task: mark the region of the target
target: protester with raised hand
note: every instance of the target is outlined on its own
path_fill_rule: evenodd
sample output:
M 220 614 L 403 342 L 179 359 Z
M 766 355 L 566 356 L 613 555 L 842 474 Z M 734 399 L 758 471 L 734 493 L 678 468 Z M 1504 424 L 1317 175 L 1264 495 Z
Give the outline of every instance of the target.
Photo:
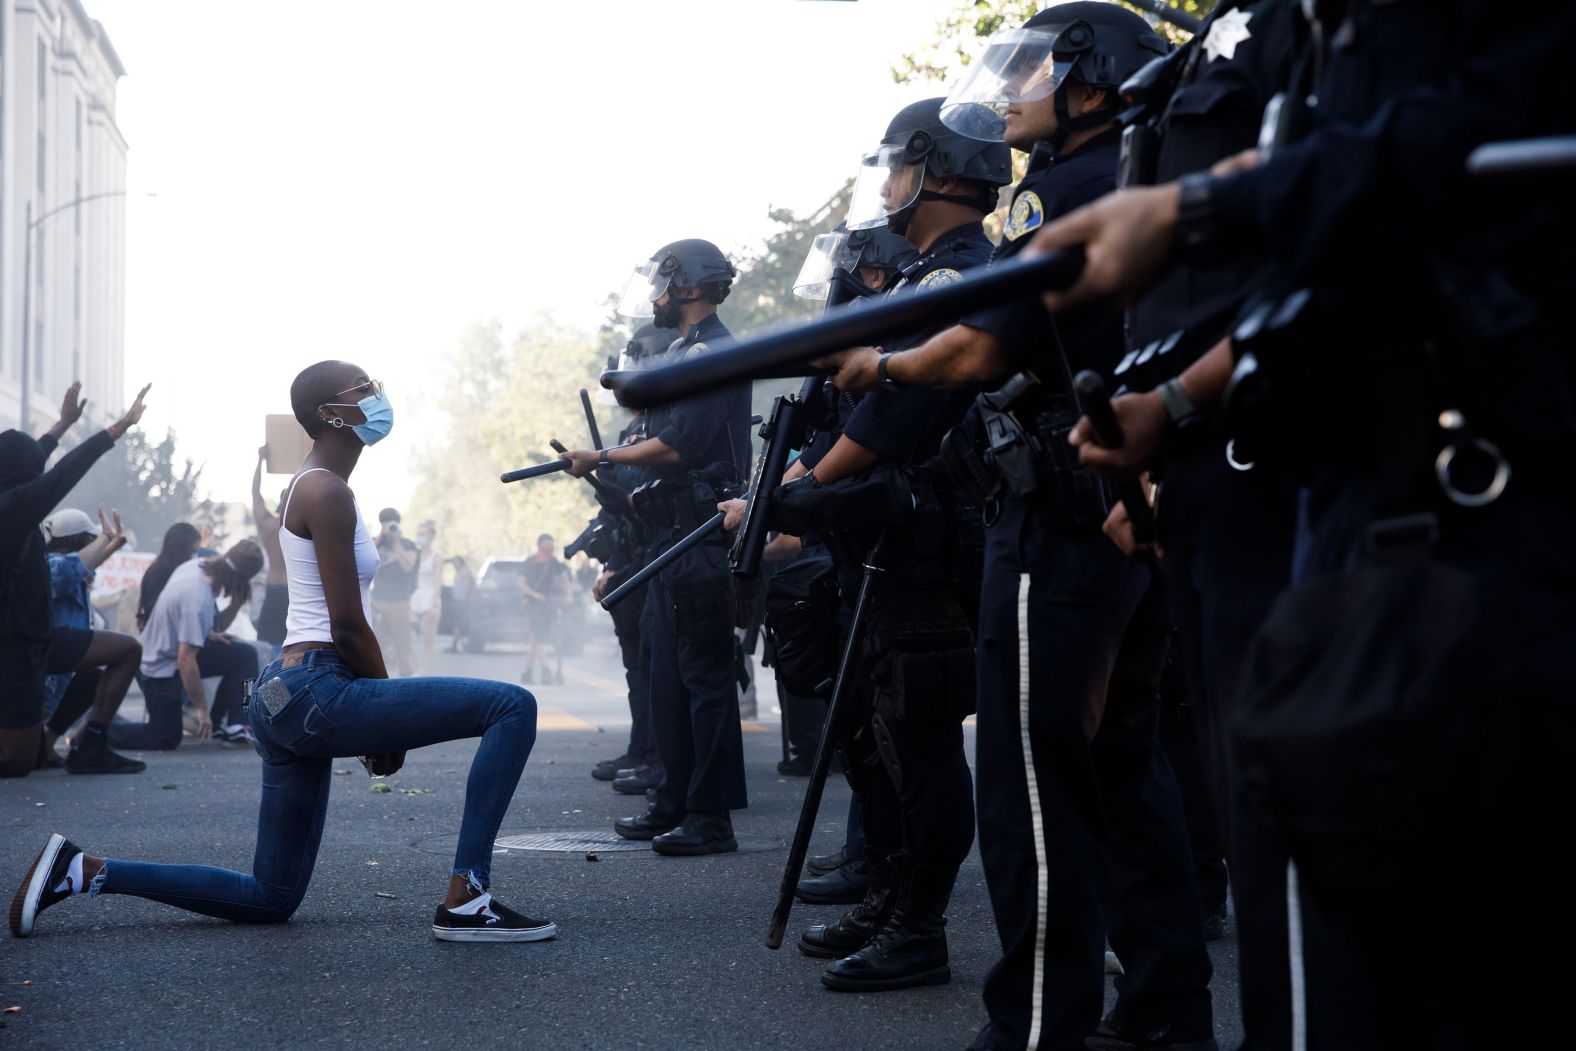
M 86 405 L 78 382 L 68 387 L 57 423 L 39 440 L 15 429 L 0 433 L 0 679 L 7 687 L 0 695 L 0 776 L 24 776 L 36 766 L 43 740 L 44 680 L 51 666 L 64 670 L 87 661 L 121 664 L 123 653 L 106 654 L 96 644 L 112 633 L 93 633 L 85 649 L 79 636 L 59 636 L 50 618 L 50 580 L 40 525 L 53 509 L 125 432 L 143 417 L 145 386 L 123 416 L 64 455 L 54 467 L 45 471 L 46 462 L 68 430 L 81 418 Z M 88 729 L 101 737 L 108 716 L 99 708 Z M 111 688 L 107 676 L 100 693 L 111 713 L 107 693 Z

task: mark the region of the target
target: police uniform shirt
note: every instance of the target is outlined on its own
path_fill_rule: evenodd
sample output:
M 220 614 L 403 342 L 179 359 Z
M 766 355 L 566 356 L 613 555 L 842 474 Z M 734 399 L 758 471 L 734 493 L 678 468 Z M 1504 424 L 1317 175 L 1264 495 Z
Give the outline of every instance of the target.
M 1172 96 L 1165 104 L 1158 124 L 1161 137 L 1152 182 L 1161 185 L 1191 173 L 1208 170 L 1215 162 L 1256 146 L 1265 106 L 1289 79 L 1306 29 L 1298 7 L 1279 0 L 1260 0 L 1233 6 L 1213 17 L 1209 28 L 1193 42 Z M 1180 330 L 1206 323 L 1212 337 L 1199 341 L 1207 347 L 1231 323 L 1235 306 L 1257 282 L 1261 266 L 1257 259 L 1245 255 L 1220 266 L 1191 265 L 1176 268 L 1138 302 L 1130 313 L 1130 345 L 1142 346 Z
M 1055 156 L 1047 143 L 1039 143 L 1031 155 L 1028 171 L 1017 187 L 994 259 L 1009 259 L 1027 245 L 1042 226 L 1114 190 L 1120 147 L 1120 131 L 1114 128 L 1100 133 L 1069 154 Z M 1012 351 L 1022 356 L 1018 364 L 1023 367 L 1044 366 L 1060 344 L 1072 373 L 1088 367 L 1108 374 L 1117 363 L 1124 347 L 1119 313 L 1107 310 L 1071 311 L 1053 321 L 1038 297 L 1030 297 L 967 316 L 962 323 L 995 335 Z M 1059 363 L 1040 373 L 1042 382 L 1060 386 Z
M 647 432 L 677 452 L 682 462 L 677 468 L 656 468 L 648 477 L 656 477 L 723 464 L 731 468 L 734 481 L 748 477 L 751 459 L 750 424 L 750 386 L 744 384 L 689 398 L 651 410 Z M 676 360 L 694 353 L 704 353 L 708 344 L 730 338 L 730 332 L 714 313 L 694 325 L 673 348 Z
M 848 438 L 894 462 L 926 458 L 934 452 L 946 430 L 959 420 L 973 392 L 910 388 L 899 391 L 879 388 L 863 396 L 843 429 Z M 925 252 L 902 269 L 894 278 L 885 295 L 923 294 L 924 290 L 958 281 L 965 270 L 988 263 L 994 250 L 980 221 L 975 221 L 946 232 Z M 933 328 L 906 333 L 886 343 L 884 349 L 892 353 L 919 346 L 940 329 Z

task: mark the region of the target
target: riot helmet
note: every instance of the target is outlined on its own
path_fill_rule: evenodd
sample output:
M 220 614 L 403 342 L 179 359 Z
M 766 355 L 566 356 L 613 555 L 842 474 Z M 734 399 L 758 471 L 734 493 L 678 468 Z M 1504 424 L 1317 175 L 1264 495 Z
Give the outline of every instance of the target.
M 669 349 L 678 335 L 676 330 L 660 328 L 653 323 L 648 322 L 635 329 L 623 350 L 615 355 L 609 355 L 607 364 L 608 370 L 625 372 L 650 367 Z M 595 396 L 598 404 L 613 405 L 618 404 L 612 390 L 600 389 Z
M 647 261 L 634 269 L 618 306 L 618 313 L 631 318 L 653 318 L 660 328 L 678 328 L 678 307 L 704 299 L 718 305 L 725 300 L 737 272 L 720 249 L 710 242 L 700 239 L 687 239 L 671 243 L 661 248 Z M 671 290 L 696 289 L 700 294 L 686 298 L 671 294 L 663 317 L 658 317 L 654 303 Z
M 1009 106 L 1054 98 L 1058 127 L 1051 144 L 1059 149 L 1070 132 L 1110 122 L 1120 110 L 1119 85 L 1151 61 L 1170 52 L 1170 45 L 1135 12 L 1106 0 L 1076 0 L 1047 7 L 1028 20 L 1021 28 L 1001 31 L 990 36 L 983 54 L 970 65 L 942 105 L 941 118 L 954 132 L 982 141 L 1003 142 L 1006 134 L 1006 113 Z M 1067 101 L 1067 84 L 1075 82 L 1110 90 L 1110 105 L 1073 117 Z
M 793 287 L 795 295 L 809 300 L 824 301 L 830 299 L 832 284 L 838 284 L 843 291 L 841 299 L 859 298 L 879 291 L 893 273 L 913 259 L 916 253 L 912 245 L 904 238 L 882 228 L 851 231 L 841 224 L 835 231 L 816 236 Z
M 906 106 L 892 119 L 878 148 L 862 158 L 851 199 L 846 226 L 852 231 L 885 227 L 901 235 L 919 201 L 941 199 L 977 206 L 987 214 L 996 207 L 996 189 L 1011 182 L 1011 154 L 1007 147 L 958 134 L 939 119 L 943 98 L 932 98 Z M 922 189 L 926 175 L 940 179 L 959 178 L 978 183 L 978 193 L 969 196 L 945 195 Z

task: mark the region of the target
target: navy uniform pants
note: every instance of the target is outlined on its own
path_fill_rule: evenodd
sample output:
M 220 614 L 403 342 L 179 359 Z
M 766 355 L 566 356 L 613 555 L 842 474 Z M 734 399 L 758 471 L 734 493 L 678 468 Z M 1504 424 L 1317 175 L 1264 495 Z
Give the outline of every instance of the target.
M 1197 894 L 1174 781 L 1155 740 L 1159 702 L 1140 688 L 1110 689 L 1124 636 L 1150 582 L 1147 571 L 1126 558 L 1096 530 L 1060 531 L 1024 502 L 1009 501 L 988 531 L 980 619 L 976 782 L 980 846 L 1003 954 L 985 979 L 983 998 L 1001 1048 L 1080 1049 L 1102 1016 L 1108 887 L 1122 899 L 1109 916 L 1112 938 L 1138 965 L 1122 996 L 1134 1012 L 1208 1009 L 1209 966 L 1196 906 Z M 1113 721 L 1103 740 L 1095 739 L 1103 717 Z
M 633 596 L 615 606 L 611 614 L 624 669 L 632 724 L 626 753 L 639 764 L 658 762 L 658 754 L 652 725 L 649 688 L 650 656 L 648 637 L 642 629 L 644 610 L 643 596 Z M 608 587 L 609 593 L 624 578 L 616 578 Z
M 1252 820 L 1238 811 L 1226 731 L 1248 647 L 1277 596 L 1289 585 L 1296 520 L 1296 487 L 1288 475 L 1263 466 L 1240 472 L 1227 462 L 1224 439 L 1206 436 L 1193 445 L 1175 450 L 1167 465 L 1162 499 L 1166 576 L 1182 654 L 1193 726 L 1228 858 L 1240 962 L 1244 1051 L 1287 1047 L 1291 1039 L 1291 991 L 1287 941 L 1285 853 L 1270 836 L 1254 833 Z
M 653 730 L 665 775 L 657 790 L 657 809 L 666 816 L 681 816 L 687 812 L 720 813 L 747 807 L 738 688 L 735 674 L 734 641 L 726 550 L 702 543 L 649 583 L 644 623 L 651 650 L 650 698 Z

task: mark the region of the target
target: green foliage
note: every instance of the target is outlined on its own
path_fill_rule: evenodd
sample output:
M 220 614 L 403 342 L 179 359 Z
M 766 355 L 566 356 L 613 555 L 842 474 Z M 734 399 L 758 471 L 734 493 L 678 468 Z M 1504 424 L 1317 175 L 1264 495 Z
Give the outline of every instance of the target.
M 464 554 L 475 568 L 487 556 L 527 553 L 540 532 L 552 533 L 562 546 L 576 537 L 596 509 L 587 484 L 562 474 L 503 486 L 497 479 L 502 471 L 556 457 L 548 442 L 555 437 L 573 449 L 589 443 L 577 390 L 594 387 L 604 362 L 596 339 L 541 317 L 506 347 L 498 322 L 477 326 L 465 335 L 450 362 L 440 404 L 449 421 L 442 441 L 418 456 L 411 520 L 433 517 L 439 530 L 438 548 L 447 555 Z M 604 433 L 611 422 L 601 413 Z
M 211 501 L 196 499 L 201 470 L 188 456 L 178 465 L 175 457 L 176 434 L 170 429 L 161 440 L 152 440 L 142 428 L 132 428 L 98 461 L 68 497 L 62 506 L 76 507 L 95 517 L 97 505 L 119 510 L 124 524 L 135 540 L 134 550 L 157 551 L 166 528 L 177 522 L 214 512 Z

